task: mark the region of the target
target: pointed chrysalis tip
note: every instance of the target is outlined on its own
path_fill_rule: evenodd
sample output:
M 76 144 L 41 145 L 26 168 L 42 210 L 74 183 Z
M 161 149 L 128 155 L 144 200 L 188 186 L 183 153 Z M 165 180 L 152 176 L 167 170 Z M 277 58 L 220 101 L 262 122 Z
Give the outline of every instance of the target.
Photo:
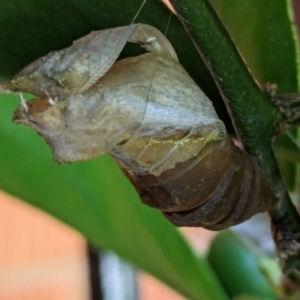
M 0 82 L 0 94 L 7 94 L 11 92 L 8 85 L 9 85 L 8 82 Z
M 10 83 L 8 82 L 0 82 L 0 94 L 13 94 L 18 96 L 18 93 L 11 90 L 10 85 Z

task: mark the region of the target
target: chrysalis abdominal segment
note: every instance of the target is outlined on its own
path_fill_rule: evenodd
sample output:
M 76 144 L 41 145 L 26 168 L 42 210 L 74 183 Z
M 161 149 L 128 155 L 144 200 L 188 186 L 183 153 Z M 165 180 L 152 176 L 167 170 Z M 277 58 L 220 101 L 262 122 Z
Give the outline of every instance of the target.
M 71 162 L 88 159 L 106 153 L 112 155 L 120 167 L 135 187 L 144 203 L 162 211 L 166 218 L 178 226 L 201 226 L 215 231 L 240 223 L 257 213 L 271 209 L 275 201 L 264 174 L 253 158 L 236 147 L 227 136 L 224 125 L 216 114 L 211 102 L 189 76 L 179 63 L 175 51 L 167 39 L 156 29 L 147 25 L 133 24 L 129 26 L 94 32 L 74 42 L 71 47 L 51 53 L 29 65 L 4 86 L 11 91 L 21 91 L 35 94 L 37 98 L 19 106 L 14 115 L 14 121 L 32 127 L 45 139 L 52 149 L 54 158 L 58 162 Z M 147 49 L 149 53 L 116 61 L 127 41 L 138 43 Z

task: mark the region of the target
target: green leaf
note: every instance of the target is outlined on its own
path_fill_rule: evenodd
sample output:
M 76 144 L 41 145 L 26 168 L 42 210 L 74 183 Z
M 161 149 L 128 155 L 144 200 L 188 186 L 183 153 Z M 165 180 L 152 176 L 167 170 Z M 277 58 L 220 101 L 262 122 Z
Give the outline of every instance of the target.
M 278 265 L 274 265 L 274 262 L 267 258 L 257 251 L 256 245 L 250 244 L 250 240 L 247 240 L 247 243 L 234 233 L 229 231 L 225 231 L 216 236 L 211 245 L 208 256 L 208 260 L 223 284 L 227 292 L 231 298 L 243 295 L 254 296 L 258 299 L 276 299 L 275 286 L 275 281 L 272 276 L 279 282 L 280 274 Z
M 296 164 L 300 164 L 300 147 L 297 141 L 297 138 L 294 137 L 295 133 L 293 132 L 288 131 L 284 136 L 279 138 L 275 141 L 274 146 L 275 149 L 279 157 L 281 157 L 286 160 L 287 160 Z
M 112 250 L 141 268 L 153 274 L 190 299 L 227 299 L 205 259 L 196 257 L 187 243 L 174 227 L 164 219 L 159 212 L 142 205 L 136 193 L 109 156 L 72 165 L 56 165 L 51 159 L 51 154 L 47 145 L 30 129 L 14 125 L 11 121 L 12 113 L 17 105 L 16 97 L 0 96 L 1 109 L 0 128 L 1 149 L 0 156 L 0 188 L 5 190 L 46 211 L 83 233 L 90 243 L 97 247 Z M 94 30 L 125 25 L 129 24 L 141 4 L 141 0 L 131 1 L 82 1 L 78 0 L 66 1 L 59 0 L 38 1 L 34 0 L 18 1 L 0 1 L 0 23 L 2 29 L 0 33 L 0 73 L 2 78 L 8 78 L 29 62 L 51 51 L 70 45 L 72 41 Z M 205 70 L 202 63 L 193 59 L 197 55 L 190 42 L 177 20 L 174 17 L 168 34 L 175 40 L 179 39 L 177 49 L 197 79 L 199 69 Z M 169 13 L 166 8 L 156 1 L 148 1 L 137 21 L 154 25 L 163 30 L 167 27 Z M 192 64 L 196 69 L 192 70 Z
M 210 0 L 233 40 L 237 46 L 254 76 L 261 84 L 270 83 L 276 83 L 278 86 L 278 93 L 289 93 L 299 91 L 299 68 L 298 47 L 294 20 L 289 3 L 289 1 L 275 0 L 259 1 L 261 0 L 246 0 L 242 1 L 228 0 Z
M 287 131 L 285 135 L 279 138 L 274 142 L 273 146 L 274 152 L 275 150 L 276 158 L 278 163 L 285 182 L 291 192 L 297 188 L 298 173 L 297 175 L 297 164 L 300 164 L 300 148 L 297 139 L 297 133 L 298 129 L 292 129 L 294 130 Z

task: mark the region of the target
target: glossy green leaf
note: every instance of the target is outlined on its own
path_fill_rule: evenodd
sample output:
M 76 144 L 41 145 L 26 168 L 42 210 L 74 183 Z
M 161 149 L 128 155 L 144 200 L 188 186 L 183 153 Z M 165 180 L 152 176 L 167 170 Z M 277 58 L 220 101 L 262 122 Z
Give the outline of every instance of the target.
M 294 163 L 296 164 L 300 164 L 300 147 L 297 140 L 297 137 L 294 137 L 294 133 L 289 131 L 284 135 L 284 136 L 275 141 L 274 146 L 275 149 L 279 157 Z
M 254 76 L 261 84 L 270 83 L 276 83 L 278 87 L 278 93 L 289 93 L 298 91 L 299 87 L 299 62 L 296 35 L 293 21 L 293 16 L 289 5 L 289 1 L 275 0 L 259 1 L 261 0 L 246 0 L 242 1 L 228 0 L 211 0 L 217 12 L 241 53 Z
M 297 133 L 298 129 L 292 129 L 294 130 L 287 131 L 285 135 L 279 138 L 274 142 L 273 146 L 280 169 L 286 184 L 291 192 L 297 188 L 298 174 L 298 169 L 296 165 L 300 163 L 300 149 L 299 144 L 297 140 Z
M 277 280 L 279 280 L 280 274 L 278 267 L 256 250 L 253 244 L 249 245 L 250 241 L 245 242 L 238 236 L 232 232 L 228 231 L 224 231 L 215 238 L 211 245 L 208 256 L 208 260 L 223 284 L 230 297 L 233 298 L 243 295 L 257 297 L 257 299 L 262 299 L 275 300 L 280 295 L 276 295 L 275 290 L 275 283 L 271 278 L 276 274 Z

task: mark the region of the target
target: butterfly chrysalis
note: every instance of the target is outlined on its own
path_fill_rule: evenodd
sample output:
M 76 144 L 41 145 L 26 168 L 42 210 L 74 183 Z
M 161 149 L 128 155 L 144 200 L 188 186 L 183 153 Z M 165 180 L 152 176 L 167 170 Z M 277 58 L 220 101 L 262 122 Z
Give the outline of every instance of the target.
M 29 102 L 23 101 L 14 114 L 13 121 L 33 127 L 52 148 L 54 160 L 58 162 L 72 162 L 89 159 L 107 152 L 111 155 L 134 186 L 145 204 L 161 210 L 166 218 L 178 226 L 199 226 L 214 230 L 220 230 L 247 220 L 254 214 L 271 209 L 276 202 L 263 171 L 249 154 L 235 146 L 227 135 L 224 124 L 218 117 L 211 102 L 179 63 L 176 53 L 169 41 L 156 29 L 148 25 L 132 24 L 125 27 L 96 31 L 76 41 L 68 48 L 50 53 L 27 66 L 8 83 L 2 85 L 2 89 L 32 93 L 37 97 Z M 150 52 L 139 56 L 117 60 L 127 41 L 139 44 Z

